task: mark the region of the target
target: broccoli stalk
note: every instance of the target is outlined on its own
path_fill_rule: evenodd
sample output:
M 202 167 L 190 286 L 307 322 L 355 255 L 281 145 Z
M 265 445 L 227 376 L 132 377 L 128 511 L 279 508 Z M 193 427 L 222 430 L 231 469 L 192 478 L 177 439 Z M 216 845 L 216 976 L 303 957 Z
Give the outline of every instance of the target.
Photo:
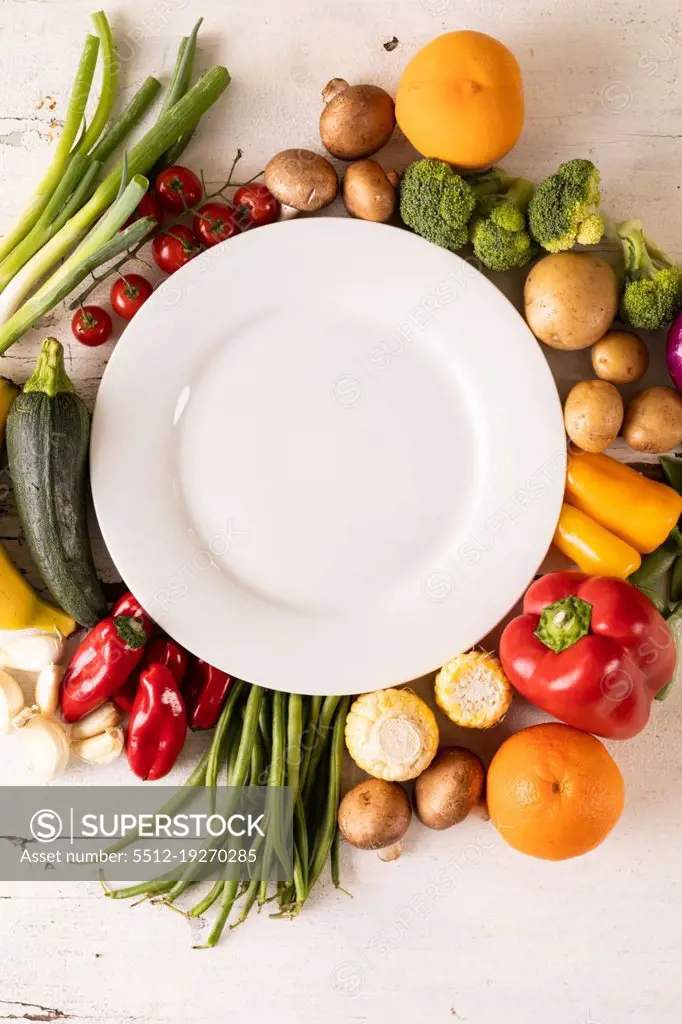
M 539 185 L 529 205 L 529 225 L 532 236 L 542 247 L 550 252 L 558 252 L 571 249 L 577 243 L 586 245 L 597 244 L 604 235 L 604 221 L 599 212 L 601 196 L 599 171 L 591 161 L 584 159 L 573 159 L 559 166 L 556 172 Z
M 634 327 L 649 330 L 657 330 L 666 326 L 672 321 L 682 306 L 682 269 L 674 264 L 673 260 L 645 235 L 642 223 L 638 220 L 629 220 L 619 224 L 616 230 L 623 247 L 625 263 L 625 284 L 621 306 L 622 317 Z
M 534 191 L 532 183 L 522 178 L 516 178 L 511 183 L 505 194 L 485 198 L 480 202 L 470 227 L 470 238 L 476 255 L 486 267 L 494 271 L 502 272 L 525 265 L 533 256 L 533 245 L 527 229 L 526 213 Z
M 479 199 L 506 191 L 510 182 L 509 176 L 498 167 L 469 181 L 458 174 L 445 162 L 430 158 L 425 158 L 410 164 L 402 175 L 400 189 L 400 213 L 405 224 L 426 239 L 452 251 L 462 248 L 469 240 L 468 226 Z

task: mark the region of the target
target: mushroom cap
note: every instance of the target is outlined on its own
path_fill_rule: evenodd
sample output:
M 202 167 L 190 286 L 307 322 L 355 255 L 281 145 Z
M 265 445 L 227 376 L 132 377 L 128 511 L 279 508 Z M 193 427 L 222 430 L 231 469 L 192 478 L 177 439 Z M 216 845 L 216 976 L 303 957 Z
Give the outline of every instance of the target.
M 310 150 L 298 148 L 285 150 L 275 155 L 266 166 L 264 176 L 266 186 L 275 197 L 282 203 L 303 212 L 315 212 L 332 202 L 337 195 L 339 185 L 337 173 L 332 165 L 325 157 Z
M 341 833 L 350 844 L 358 848 L 368 850 L 378 850 L 398 842 L 406 832 L 412 816 L 410 801 L 403 787 L 397 783 L 375 778 L 370 778 L 362 781 L 345 794 L 339 807 L 338 822 Z

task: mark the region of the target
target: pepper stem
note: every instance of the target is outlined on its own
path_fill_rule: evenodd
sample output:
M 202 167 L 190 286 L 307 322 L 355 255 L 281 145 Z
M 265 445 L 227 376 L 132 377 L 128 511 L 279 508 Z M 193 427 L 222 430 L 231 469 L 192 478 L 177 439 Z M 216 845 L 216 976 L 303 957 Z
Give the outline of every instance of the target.
M 64 349 L 58 340 L 50 337 L 43 341 L 34 372 L 24 386 L 24 392 L 44 392 L 52 398 L 61 393 L 74 391 L 74 387 L 66 372 L 64 364 Z
M 544 645 L 556 653 L 560 653 L 574 645 L 585 636 L 589 634 L 592 608 L 591 604 L 576 596 L 572 595 L 557 601 L 545 608 L 540 618 L 535 635 Z
M 128 648 L 135 650 L 143 646 L 147 640 L 147 635 L 143 625 L 140 621 L 130 616 L 117 616 L 114 620 L 115 626 L 118 634 Z

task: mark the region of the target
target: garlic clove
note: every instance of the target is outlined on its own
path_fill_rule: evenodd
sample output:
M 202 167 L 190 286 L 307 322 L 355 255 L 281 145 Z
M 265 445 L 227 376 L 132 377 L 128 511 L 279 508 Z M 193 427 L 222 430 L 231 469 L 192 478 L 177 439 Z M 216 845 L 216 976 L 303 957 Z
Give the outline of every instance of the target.
M 56 713 L 59 703 L 60 689 L 65 670 L 56 664 L 51 664 L 42 669 L 37 678 L 34 697 L 35 703 L 42 714 L 49 717 Z
M 25 702 L 21 688 L 15 679 L 6 672 L 0 670 L 0 735 L 5 735 L 11 732 L 16 717 L 24 710 Z
M 110 763 L 121 755 L 124 745 L 124 734 L 122 728 L 108 728 L 104 732 L 73 743 L 71 747 L 72 752 L 88 763 L 101 765 Z
M 97 736 L 106 730 L 117 726 L 120 721 L 121 717 L 117 709 L 112 702 L 108 701 L 71 726 L 70 736 L 72 745 L 77 741 L 83 740 Z
M 0 649 L 0 667 L 30 672 L 40 672 L 45 668 L 59 661 L 64 649 L 63 640 L 59 634 L 34 633 L 21 635 L 12 640 Z
M 65 770 L 69 759 L 69 741 L 64 726 L 55 719 L 33 718 L 23 728 L 20 734 L 24 748 L 27 769 L 37 783 L 45 784 L 51 781 Z

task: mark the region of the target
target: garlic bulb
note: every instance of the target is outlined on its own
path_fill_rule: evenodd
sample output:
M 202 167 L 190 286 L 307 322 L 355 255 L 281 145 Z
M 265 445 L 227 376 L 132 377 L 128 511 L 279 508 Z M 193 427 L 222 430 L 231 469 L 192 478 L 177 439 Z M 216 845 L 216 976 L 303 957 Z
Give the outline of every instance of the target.
M 69 759 L 69 741 L 64 726 L 55 719 L 33 718 L 24 727 L 20 733 L 24 747 L 27 769 L 38 783 L 45 784 L 51 781 L 65 770 Z
M 25 704 L 23 693 L 19 685 L 14 678 L 0 669 L 0 735 L 7 735 L 12 729 L 15 717 L 23 711 Z
M 10 641 L 0 649 L 0 667 L 30 672 L 39 672 L 60 660 L 63 650 L 63 638 L 56 634 L 41 634 L 35 633 L 21 635 Z
M 88 763 L 101 765 L 110 763 L 120 756 L 124 746 L 124 734 L 121 728 L 108 728 L 103 732 L 72 743 L 71 750 L 79 757 Z
M 54 715 L 58 709 L 61 682 L 65 673 L 64 669 L 52 663 L 41 670 L 36 681 L 34 700 L 41 714 L 48 717 Z
M 108 701 L 72 725 L 70 733 L 72 745 L 77 741 L 95 737 L 106 730 L 117 726 L 121 717 L 117 709 L 112 702 Z

